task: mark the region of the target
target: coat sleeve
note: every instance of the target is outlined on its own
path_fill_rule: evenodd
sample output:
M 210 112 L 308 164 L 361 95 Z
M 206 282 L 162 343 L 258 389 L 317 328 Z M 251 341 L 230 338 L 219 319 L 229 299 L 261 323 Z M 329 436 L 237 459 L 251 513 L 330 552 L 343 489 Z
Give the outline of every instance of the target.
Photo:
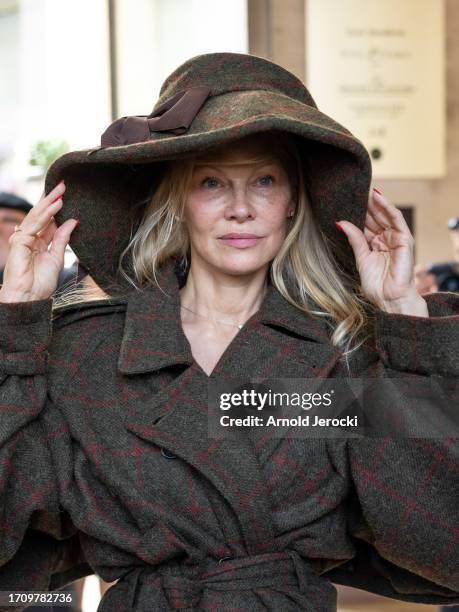
M 52 403 L 47 391 L 47 375 L 52 328 L 51 317 L 52 300 L 52 299 L 26 303 L 0 304 L 0 591 L 27 589 L 54 590 L 80 577 L 93 573 L 81 552 L 77 531 L 68 515 L 59 504 L 58 488 L 42 417 Z
M 388 369 L 405 373 L 412 373 L 420 375 L 438 375 L 448 377 L 459 377 L 459 294 L 440 292 L 423 296 L 427 303 L 429 317 L 420 317 L 394 314 L 381 311 L 376 314 L 375 329 L 376 347 L 383 364 Z
M 332 581 L 397 599 L 422 603 L 441 604 L 459 603 L 459 437 L 401 438 L 390 437 L 346 439 L 347 459 L 353 487 L 349 510 L 348 530 L 358 552 L 353 559 L 331 571 L 328 576 Z M 414 389 L 424 383 L 427 377 L 437 377 L 455 382 L 459 374 L 459 295 L 448 293 L 426 295 L 430 318 L 396 315 L 380 312 L 376 318 L 375 340 L 383 376 L 394 378 L 409 376 Z

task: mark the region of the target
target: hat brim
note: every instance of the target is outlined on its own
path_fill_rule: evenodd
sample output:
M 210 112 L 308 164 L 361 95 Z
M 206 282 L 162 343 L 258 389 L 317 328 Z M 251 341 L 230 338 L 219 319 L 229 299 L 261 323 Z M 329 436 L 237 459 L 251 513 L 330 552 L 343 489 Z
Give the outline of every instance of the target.
M 249 135 L 269 131 L 287 132 L 299 137 L 300 153 L 304 163 L 305 176 L 312 207 L 320 227 L 330 240 L 337 256 L 348 270 L 352 262 L 353 255 L 346 237 L 336 230 L 334 222 L 345 218 L 363 230 L 371 176 L 371 162 L 364 145 L 345 128 L 317 109 L 306 105 L 280 93 L 269 91 L 232 92 L 209 98 L 185 134 L 153 133 L 150 140 L 122 146 L 89 149 L 67 153 L 55 161 L 49 169 L 45 181 L 45 192 L 49 193 L 60 180 L 64 179 L 66 186 L 64 205 L 55 218 L 59 225 L 70 218 L 80 218 L 80 225 L 72 234 L 70 246 L 93 278 L 102 288 L 115 294 L 128 286 L 128 282 L 116 275 L 120 254 L 129 242 L 132 215 L 136 214 L 159 177 L 161 165 L 156 162 L 176 159 L 229 143 Z

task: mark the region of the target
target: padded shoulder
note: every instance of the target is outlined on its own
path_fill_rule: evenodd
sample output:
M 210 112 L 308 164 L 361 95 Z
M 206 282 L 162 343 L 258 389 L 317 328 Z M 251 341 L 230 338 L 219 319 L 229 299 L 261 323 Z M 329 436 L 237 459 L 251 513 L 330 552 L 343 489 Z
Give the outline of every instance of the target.
M 126 310 L 128 301 L 126 297 L 121 298 L 114 298 L 88 301 L 77 304 L 73 304 L 55 309 L 53 312 L 53 327 L 59 329 L 85 318 L 97 316 L 109 315 L 115 312 L 123 312 Z
M 50 356 L 48 362 L 48 393 L 57 404 L 61 396 L 68 387 L 70 382 L 81 369 L 86 360 L 97 359 L 96 355 L 97 347 L 108 341 L 116 342 L 115 338 L 122 339 L 125 315 L 127 308 L 127 300 L 119 298 L 112 298 L 103 300 L 93 300 L 82 303 L 61 307 L 53 311 L 52 332 L 52 342 L 49 350 Z

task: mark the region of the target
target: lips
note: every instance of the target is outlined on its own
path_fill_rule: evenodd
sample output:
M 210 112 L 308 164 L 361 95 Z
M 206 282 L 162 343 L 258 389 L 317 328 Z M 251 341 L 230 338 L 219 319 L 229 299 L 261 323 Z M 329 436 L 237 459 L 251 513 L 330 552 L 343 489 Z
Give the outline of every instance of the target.
M 237 248 L 244 248 L 252 246 L 258 243 L 258 242 L 262 237 L 254 234 L 242 233 L 230 233 L 221 237 L 220 240 L 225 244 Z
M 221 237 L 221 239 L 234 239 L 253 238 L 259 238 L 259 236 L 254 234 L 244 233 L 228 233 Z

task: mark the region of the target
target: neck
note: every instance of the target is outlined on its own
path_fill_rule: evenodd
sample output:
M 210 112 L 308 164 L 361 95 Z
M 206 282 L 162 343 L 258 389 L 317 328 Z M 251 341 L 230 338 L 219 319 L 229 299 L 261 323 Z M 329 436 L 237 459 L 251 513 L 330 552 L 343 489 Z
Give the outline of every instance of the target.
M 221 320 L 238 324 L 244 322 L 260 309 L 267 286 L 266 269 L 264 268 L 250 275 L 231 275 L 216 271 L 205 269 L 192 263 L 188 275 L 186 284 L 180 291 L 180 300 L 182 305 L 200 315 L 214 321 Z

